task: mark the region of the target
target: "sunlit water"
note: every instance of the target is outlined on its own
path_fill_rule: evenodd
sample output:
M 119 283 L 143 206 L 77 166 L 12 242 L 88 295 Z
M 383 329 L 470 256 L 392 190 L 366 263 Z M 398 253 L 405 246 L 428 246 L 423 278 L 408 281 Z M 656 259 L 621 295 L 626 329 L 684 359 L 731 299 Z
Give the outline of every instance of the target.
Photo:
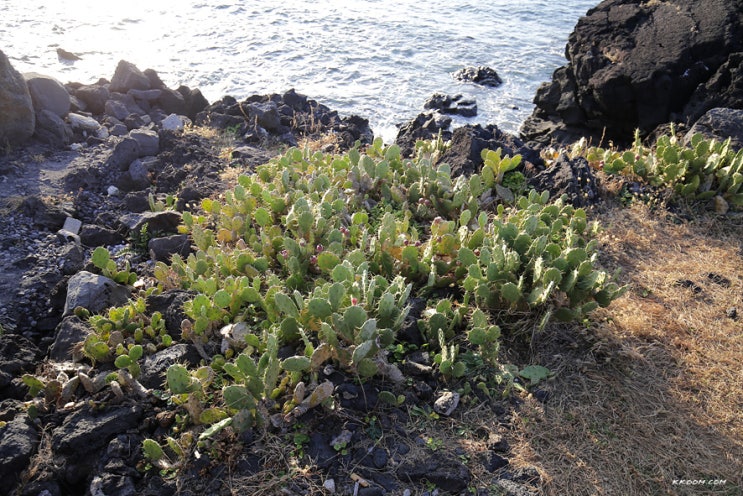
M 142 69 L 155 68 L 165 83 L 174 88 L 181 84 L 200 88 L 210 102 L 229 94 L 239 99 L 254 94 L 282 92 L 292 87 L 345 115 L 356 114 L 369 118 L 375 133 L 388 140 L 396 135 L 395 125 L 416 116 L 432 93 L 463 94 L 476 99 L 480 115 L 465 122 L 492 123 L 514 133 L 533 108 L 532 99 L 539 84 L 549 79 L 553 70 L 564 63 L 564 43 L 576 22 L 598 0 L 535 1 L 513 0 L 406 0 L 334 1 L 266 0 L 256 1 L 218 0 L 131 0 L 127 2 L 76 1 L 0 0 L 0 47 L 20 72 L 34 71 L 51 75 L 64 82 L 94 83 L 101 77 L 110 78 L 119 60 L 126 59 Z M 451 73 L 468 65 L 488 65 L 497 71 L 505 83 L 494 89 L 456 82 Z M 82 61 L 60 61 L 55 50 L 59 47 L 82 56 Z

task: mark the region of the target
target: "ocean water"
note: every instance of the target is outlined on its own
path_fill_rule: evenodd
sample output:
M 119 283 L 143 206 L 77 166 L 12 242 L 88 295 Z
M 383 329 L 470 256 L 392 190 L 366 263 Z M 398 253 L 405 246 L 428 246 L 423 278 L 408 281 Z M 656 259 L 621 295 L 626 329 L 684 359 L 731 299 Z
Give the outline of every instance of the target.
M 489 0 L 375 0 L 359 1 L 319 0 L 315 1 L 283 0 L 240 1 L 234 0 L 133 0 L 113 3 L 96 0 L 0 0 L 0 48 L 20 72 L 40 72 L 67 82 L 93 83 L 102 77 L 110 79 L 119 60 L 126 59 L 142 69 L 153 68 L 171 88 L 183 84 L 200 89 L 211 103 L 227 94 L 240 99 L 253 94 L 280 93 L 292 87 L 345 115 L 356 114 L 369 119 L 375 133 L 389 141 L 396 135 L 396 125 L 417 116 L 425 102 L 433 93 L 462 94 L 477 100 L 479 115 L 457 121 L 495 125 L 514 133 L 533 108 L 532 100 L 539 83 L 549 80 L 553 71 L 564 63 L 564 46 L 576 22 L 598 0 Z M 484 88 L 454 80 L 452 73 L 465 66 L 488 65 L 497 71 L 505 83 L 497 88 Z M 71 62 L 58 59 L 57 47 L 78 54 L 82 60 Z

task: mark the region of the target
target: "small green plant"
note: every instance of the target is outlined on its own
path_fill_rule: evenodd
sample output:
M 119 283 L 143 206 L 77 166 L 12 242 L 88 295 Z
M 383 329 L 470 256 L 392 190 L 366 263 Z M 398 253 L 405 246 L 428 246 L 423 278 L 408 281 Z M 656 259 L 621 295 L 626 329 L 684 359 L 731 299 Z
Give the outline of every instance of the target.
M 303 458 L 305 453 L 304 451 L 306 446 L 310 441 L 310 437 L 304 432 L 298 432 L 300 431 L 294 433 L 292 437 L 293 443 L 295 447 L 294 453 L 297 458 Z M 295 427 L 298 429 L 302 427 L 299 423 Z
M 148 244 L 152 237 L 152 233 L 149 232 L 149 223 L 144 223 L 139 231 L 132 231 L 130 234 L 130 242 L 133 248 L 139 252 L 146 253 L 148 249 Z
M 344 440 L 336 442 L 333 446 L 333 449 L 341 455 L 344 456 L 348 455 L 349 451 L 348 450 L 348 442 L 345 440 Z
M 93 252 L 91 256 L 92 263 L 99 269 L 103 275 L 121 284 L 132 285 L 137 279 L 136 273 L 132 272 L 128 260 L 123 270 L 119 270 L 115 261 L 111 259 L 110 252 L 104 247 L 98 246 Z
M 174 210 L 178 199 L 174 195 L 170 194 L 165 196 L 164 200 L 159 199 L 155 197 L 152 193 L 148 193 L 148 204 L 151 212 L 160 212 L 168 210 Z
M 425 439 L 425 443 L 427 447 L 433 451 L 437 451 L 443 447 L 444 443 L 442 439 L 431 437 L 426 437 Z

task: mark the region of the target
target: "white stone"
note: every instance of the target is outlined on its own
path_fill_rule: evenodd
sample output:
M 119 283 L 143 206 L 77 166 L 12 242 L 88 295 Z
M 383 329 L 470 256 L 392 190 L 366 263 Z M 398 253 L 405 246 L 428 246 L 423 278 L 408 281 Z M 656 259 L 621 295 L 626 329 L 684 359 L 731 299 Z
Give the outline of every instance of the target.
M 179 131 L 184 129 L 185 123 L 183 117 L 178 115 L 174 113 L 172 113 L 162 120 L 161 125 L 163 130 L 174 131 Z
M 323 486 L 329 493 L 334 494 L 336 491 L 336 487 L 334 479 L 327 479 L 323 484 Z
M 108 196 L 116 196 L 119 194 L 119 190 L 116 186 L 110 185 L 112 186 L 108 186 L 107 191 Z
M 450 416 L 457 407 L 459 403 L 460 397 L 459 393 L 450 391 L 444 391 L 434 403 L 434 411 L 442 415 L 446 416 Z
M 107 128 L 103 126 L 100 126 L 95 132 L 96 137 L 100 139 L 106 139 L 110 136 L 109 132 Z
M 69 113 L 67 116 L 69 122 L 73 129 L 80 129 L 88 131 L 95 131 L 102 126 L 94 118 L 74 113 Z
M 82 223 L 80 220 L 70 217 L 66 217 L 65 221 L 62 229 L 70 232 L 74 234 L 79 234 Z

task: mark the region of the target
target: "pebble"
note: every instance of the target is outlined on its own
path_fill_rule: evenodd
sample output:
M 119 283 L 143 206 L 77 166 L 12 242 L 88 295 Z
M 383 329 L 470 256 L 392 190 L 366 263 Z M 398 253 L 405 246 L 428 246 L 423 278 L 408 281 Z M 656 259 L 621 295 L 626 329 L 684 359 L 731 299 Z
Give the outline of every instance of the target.
M 434 411 L 442 415 L 446 416 L 450 416 L 457 407 L 459 403 L 460 397 L 459 393 L 450 391 L 444 391 L 437 399 L 434 404 Z
M 329 493 L 334 494 L 336 491 L 336 487 L 334 479 L 327 479 L 323 484 L 323 486 Z

